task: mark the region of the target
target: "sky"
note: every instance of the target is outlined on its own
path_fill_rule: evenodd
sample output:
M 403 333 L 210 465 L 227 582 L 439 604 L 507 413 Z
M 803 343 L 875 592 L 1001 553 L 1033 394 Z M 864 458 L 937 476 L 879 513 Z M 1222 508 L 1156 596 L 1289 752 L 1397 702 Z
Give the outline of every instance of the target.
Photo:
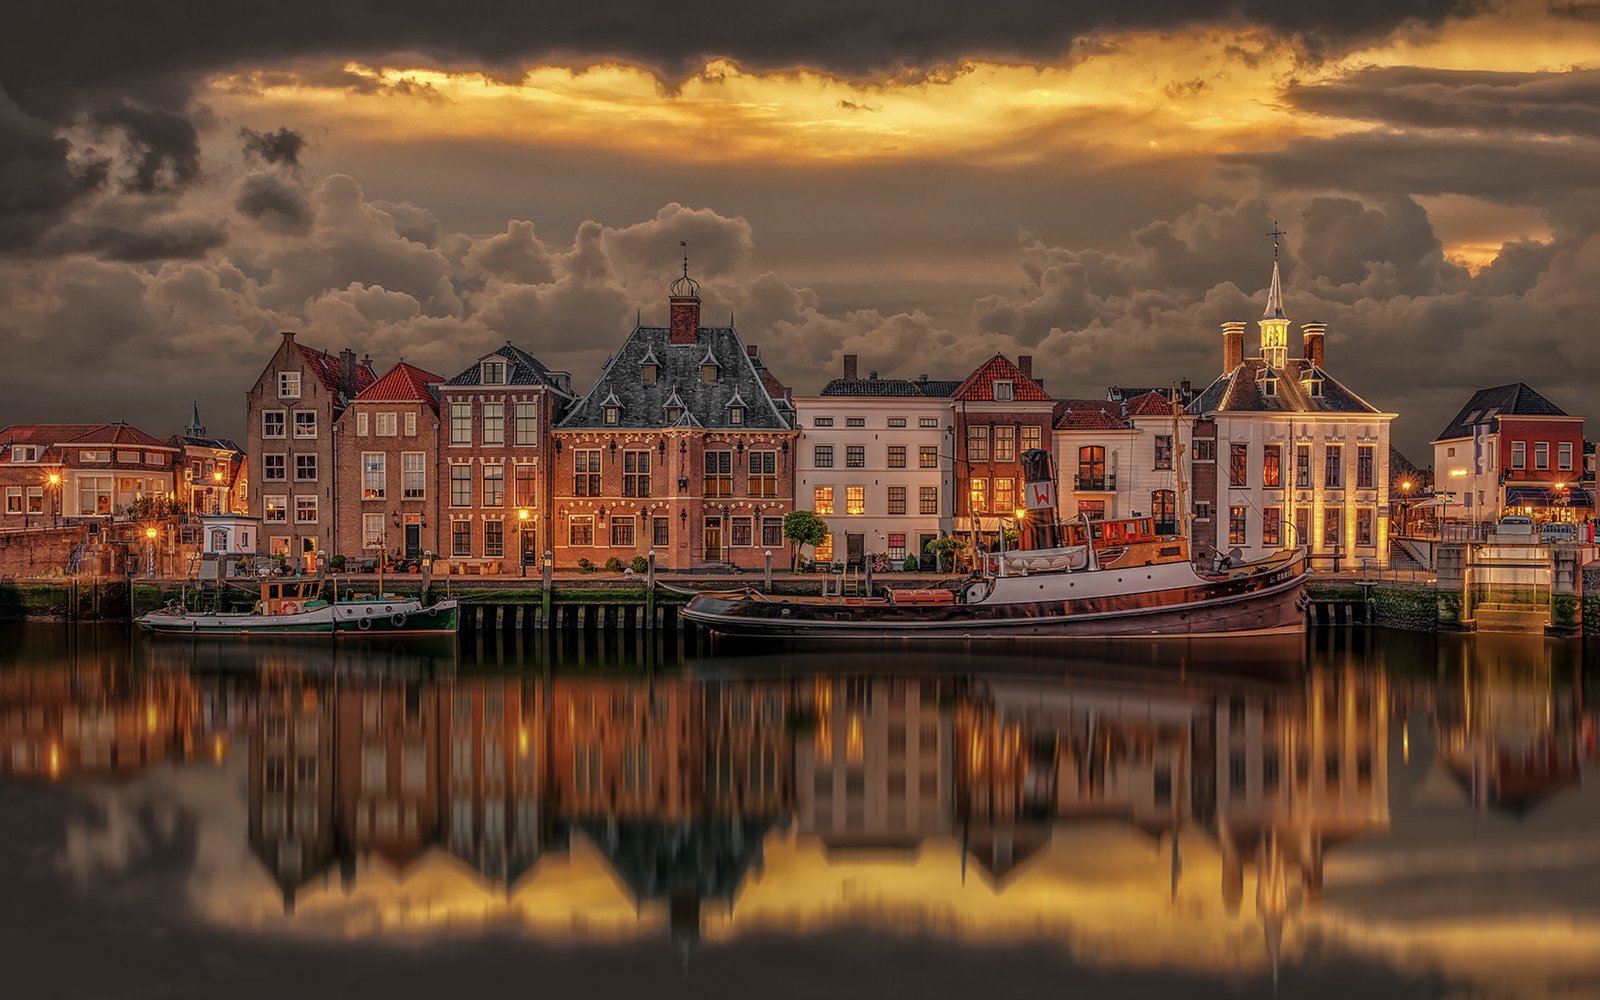
M 548 5 L 485 0 L 404 6 L 296 0 L 261 6 L 18 0 L 0 21 L 0 345 L 0 423 L 125 419 L 162 436 L 186 423 L 193 399 L 213 433 L 242 435 L 245 394 L 286 329 L 310 346 L 369 354 L 380 372 L 402 358 L 448 378 L 508 339 L 588 387 L 636 319 L 661 324 L 684 240 L 710 323 L 728 318 L 797 393 L 816 392 L 849 352 L 886 377 L 960 378 L 992 353 L 1029 354 L 1053 395 L 1098 398 L 1109 385 L 1207 384 L 1221 372 L 1221 322 L 1259 318 L 1272 266 L 1271 229 L 1282 228 L 1286 310 L 1293 322 L 1328 322 L 1328 370 L 1395 421 L 1394 440 L 1415 462 L 1475 388 L 1523 380 L 1574 414 L 1594 406 L 1593 317 L 1600 316 L 1600 204 L 1591 191 L 1600 151 L 1600 5 L 1583 0 L 1070 4 L 818 1 L 783 9 L 728 3 Z

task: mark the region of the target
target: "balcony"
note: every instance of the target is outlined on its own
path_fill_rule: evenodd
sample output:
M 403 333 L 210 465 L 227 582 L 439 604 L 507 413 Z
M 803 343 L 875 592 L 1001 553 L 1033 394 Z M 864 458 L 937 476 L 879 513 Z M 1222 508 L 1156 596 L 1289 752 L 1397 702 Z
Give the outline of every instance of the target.
M 1097 476 L 1080 474 L 1074 475 L 1074 490 L 1082 492 L 1114 492 L 1116 488 L 1116 473 Z

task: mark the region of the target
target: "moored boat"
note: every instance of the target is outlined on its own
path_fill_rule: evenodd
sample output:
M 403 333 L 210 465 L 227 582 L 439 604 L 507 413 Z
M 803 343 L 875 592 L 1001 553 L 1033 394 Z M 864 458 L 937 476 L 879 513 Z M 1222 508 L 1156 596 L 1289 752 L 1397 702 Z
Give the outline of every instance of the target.
M 141 616 L 135 621 L 144 630 L 162 634 L 237 636 L 241 635 L 414 636 L 456 634 L 459 605 L 451 598 L 424 605 L 419 599 L 379 592 L 368 594 L 348 593 L 342 597 L 335 592 L 331 601 L 323 596 L 321 580 L 264 581 L 260 586 L 260 598 L 251 610 L 242 612 L 190 611 L 176 604 Z

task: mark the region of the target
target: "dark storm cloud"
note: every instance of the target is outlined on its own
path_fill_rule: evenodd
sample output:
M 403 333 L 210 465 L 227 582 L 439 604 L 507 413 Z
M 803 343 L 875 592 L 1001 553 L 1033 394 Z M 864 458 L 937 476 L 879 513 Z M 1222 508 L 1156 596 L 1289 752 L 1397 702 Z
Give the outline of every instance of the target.
M 130 172 L 121 182 L 125 190 L 142 193 L 177 190 L 190 184 L 200 173 L 199 137 L 195 126 L 188 116 L 178 111 L 142 106 L 127 100 L 117 100 L 91 110 L 91 121 L 100 127 L 120 130 L 128 147 Z
M 1321 115 L 1368 120 L 1394 127 L 1442 129 L 1500 129 L 1537 134 L 1600 137 L 1600 71 L 1586 70 L 1546 73 L 1518 73 L 1402 67 L 1369 68 L 1332 83 L 1290 86 L 1283 97 L 1291 106 Z
M 57 136 L 50 125 L 24 113 L 0 87 L 0 251 L 29 246 L 56 221 L 65 210 L 81 196 L 100 187 L 104 182 L 109 163 L 99 158 L 86 162 L 74 162 L 70 142 Z
M 313 214 L 307 195 L 301 187 L 277 173 L 263 172 L 249 175 L 241 180 L 235 193 L 234 207 L 243 215 L 278 230 L 293 233 L 304 233 L 310 226 Z
M 247 159 L 254 158 L 273 165 L 280 164 L 290 167 L 298 166 L 299 155 L 305 144 L 304 136 L 286 127 L 280 127 L 276 132 L 260 132 L 244 126 L 238 133 L 243 145 L 243 152 Z

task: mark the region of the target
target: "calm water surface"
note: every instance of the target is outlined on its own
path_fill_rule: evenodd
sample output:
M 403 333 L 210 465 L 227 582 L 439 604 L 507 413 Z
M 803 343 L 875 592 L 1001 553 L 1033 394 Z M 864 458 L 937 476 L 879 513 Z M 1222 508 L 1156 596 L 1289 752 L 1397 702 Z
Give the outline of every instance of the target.
M 410 647 L 153 641 L 119 630 L 31 626 L 0 630 L 0 954 L 7 997 L 564 996 L 606 997 L 1029 996 L 1600 996 L 1600 795 L 1596 791 L 1595 650 L 1523 636 L 1445 639 L 1379 632 L 1231 643 L 890 646 L 854 649 L 699 648 L 615 636 Z

